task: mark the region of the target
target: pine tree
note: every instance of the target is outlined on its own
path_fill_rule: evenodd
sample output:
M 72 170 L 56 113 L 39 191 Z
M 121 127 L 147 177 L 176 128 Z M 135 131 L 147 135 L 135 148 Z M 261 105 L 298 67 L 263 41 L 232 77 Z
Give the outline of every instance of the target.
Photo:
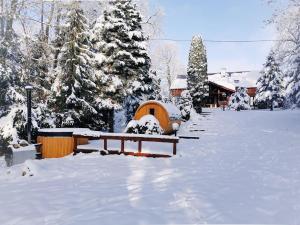
M 258 79 L 257 84 L 257 92 L 255 98 L 255 104 L 260 108 L 268 108 L 268 107 L 272 110 L 274 106 L 282 106 L 284 100 L 283 91 L 283 77 L 279 65 L 276 61 L 274 57 L 274 52 L 272 51 L 267 58 L 267 60 L 265 64 L 264 63 L 264 68 L 261 72 L 261 77 Z
M 296 107 L 300 108 L 300 54 L 293 57 L 292 58 L 291 63 L 288 74 L 287 94 L 287 104 L 292 107 Z
M 237 87 L 236 90 L 237 91 L 233 94 L 231 96 L 229 100 L 229 108 L 234 109 L 238 111 L 243 110 L 247 110 L 251 109 L 250 104 L 250 98 L 248 94 L 247 93 L 247 89 L 243 87 Z
M 176 104 L 181 112 L 182 119 L 186 121 L 190 119 L 190 115 L 192 108 L 192 99 L 190 95 L 189 91 L 186 90 L 182 92 L 180 97 L 177 102 L 177 104 Z
M 90 51 L 91 47 L 88 30 L 88 22 L 84 15 L 83 10 L 79 8 L 79 4 L 74 3 L 69 12 L 66 19 L 67 21 L 62 33 L 63 45 L 58 57 L 58 62 L 55 75 L 56 75 L 55 83 L 53 89 L 54 93 L 50 104 L 58 115 L 57 126 L 64 126 L 87 127 L 98 130 L 102 128 L 102 122 L 99 117 L 101 112 L 96 101 L 97 89 L 95 82 L 95 75 L 92 68 L 91 63 L 94 54 Z
M 208 88 L 207 65 L 207 61 L 206 50 L 204 45 L 200 36 L 194 36 L 192 40 L 189 56 L 188 69 L 187 74 L 188 74 L 187 78 L 188 88 L 192 97 L 193 101 L 193 105 L 197 113 L 201 113 L 204 98 L 208 95 Z
M 120 106 L 124 105 L 126 112 L 127 120 L 130 120 L 141 101 L 148 99 L 154 91 L 153 83 L 153 79 L 150 73 L 151 62 L 147 52 L 146 39 L 143 34 L 141 24 L 142 20 L 140 14 L 131 0 L 114 0 L 110 2 L 110 6 L 108 10 L 104 12 L 101 31 L 101 42 L 99 42 L 99 48 L 102 54 L 102 69 L 107 79 L 107 83 L 110 88 L 108 90 L 113 91 L 113 100 Z

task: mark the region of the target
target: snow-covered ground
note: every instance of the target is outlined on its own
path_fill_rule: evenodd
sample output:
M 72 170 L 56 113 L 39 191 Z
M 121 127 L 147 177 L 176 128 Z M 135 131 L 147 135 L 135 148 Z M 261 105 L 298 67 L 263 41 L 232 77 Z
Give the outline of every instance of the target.
M 97 153 L 86 155 L 82 154 L 59 159 L 39 160 L 29 160 L 22 164 L 6 169 L 0 169 L 0 224 L 48 224 L 153 224 L 224 223 L 257 223 L 300 224 L 300 111 L 248 111 L 236 112 L 232 111 L 206 110 L 203 116 L 193 115 L 192 120 L 182 126 L 179 134 L 199 136 L 199 140 L 181 139 L 178 148 L 179 154 L 175 157 L 164 159 L 140 158 L 128 156 L 101 156 Z

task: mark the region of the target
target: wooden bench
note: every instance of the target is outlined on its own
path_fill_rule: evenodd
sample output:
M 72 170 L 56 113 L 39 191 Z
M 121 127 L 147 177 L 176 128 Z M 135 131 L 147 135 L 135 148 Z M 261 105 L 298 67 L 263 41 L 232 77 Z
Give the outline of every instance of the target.
M 73 134 L 74 142 L 74 151 L 75 155 L 78 151 L 79 152 L 77 144 L 77 139 L 80 138 L 84 138 L 82 137 L 88 138 L 91 140 L 103 140 L 103 150 L 107 151 L 109 155 L 110 154 L 119 154 L 139 156 L 152 157 L 172 157 L 169 155 L 160 154 L 144 153 L 142 151 L 142 142 L 153 142 L 168 143 L 172 143 L 173 145 L 173 155 L 176 155 L 177 151 L 176 147 L 178 142 L 179 142 L 179 138 L 178 137 L 163 135 L 146 135 L 138 134 L 116 133 L 110 133 L 92 132 L 94 133 L 80 134 Z M 138 142 L 138 153 L 125 151 L 125 141 L 131 141 Z M 108 140 L 118 140 L 121 142 L 120 145 L 120 151 L 112 151 L 108 150 Z

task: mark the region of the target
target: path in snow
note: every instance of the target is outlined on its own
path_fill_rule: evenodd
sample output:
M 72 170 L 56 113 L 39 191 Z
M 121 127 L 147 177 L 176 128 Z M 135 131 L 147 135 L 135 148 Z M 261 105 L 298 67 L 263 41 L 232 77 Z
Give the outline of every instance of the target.
M 181 135 L 199 136 L 200 140 L 180 140 L 178 156 L 168 159 L 156 159 L 114 156 L 101 157 L 97 154 L 81 155 L 74 157 L 36 161 L 27 161 L 24 165 L 16 166 L 10 169 L 10 174 L 5 170 L 0 170 L 0 224 L 138 224 L 227 223 L 278 223 L 300 224 L 300 196 L 300 111 L 255 111 L 237 112 L 216 110 L 204 115 L 193 115 L 192 120 L 183 125 L 180 132 Z M 31 169 L 23 178 L 20 174 L 25 166 Z

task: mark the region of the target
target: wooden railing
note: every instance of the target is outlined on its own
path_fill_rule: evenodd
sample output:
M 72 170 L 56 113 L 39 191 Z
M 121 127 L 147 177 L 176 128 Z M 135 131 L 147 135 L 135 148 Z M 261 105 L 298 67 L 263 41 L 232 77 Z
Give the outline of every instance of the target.
M 179 142 L 179 138 L 178 137 L 163 135 L 145 135 L 137 134 L 115 133 L 105 133 L 97 132 L 99 133 L 93 132 L 95 133 L 79 134 L 73 134 L 74 142 L 74 153 L 80 152 L 78 149 L 77 143 L 77 139 L 80 138 L 88 138 L 91 140 L 103 140 L 103 150 L 107 151 L 110 154 L 119 154 L 139 156 L 154 157 L 172 157 L 169 155 L 159 154 L 147 153 L 143 153 L 142 150 L 142 142 L 151 142 L 172 143 L 173 145 L 173 155 L 176 155 L 177 151 L 177 143 Z M 138 151 L 137 153 L 133 152 L 129 152 L 125 150 L 125 141 L 131 141 L 138 142 Z M 110 151 L 108 148 L 108 140 L 118 140 L 121 142 L 120 145 L 120 151 Z

